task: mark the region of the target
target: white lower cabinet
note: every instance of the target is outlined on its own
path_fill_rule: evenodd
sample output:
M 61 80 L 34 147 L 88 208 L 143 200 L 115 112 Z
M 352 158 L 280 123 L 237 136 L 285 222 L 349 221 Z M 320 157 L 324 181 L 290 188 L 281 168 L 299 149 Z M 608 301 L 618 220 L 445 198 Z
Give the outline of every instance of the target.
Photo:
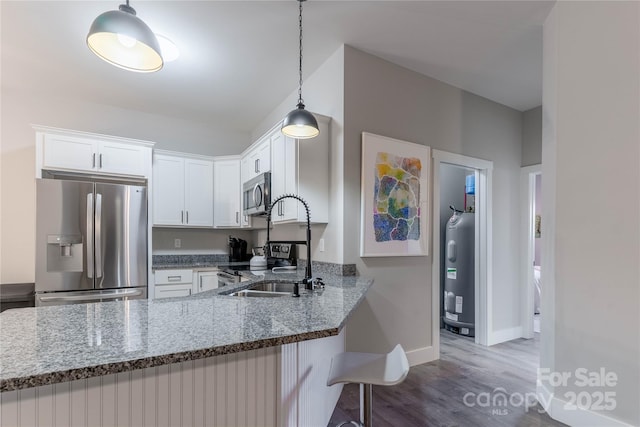
M 177 297 L 182 297 L 191 295 L 193 290 L 193 271 L 189 269 L 178 269 L 174 270 L 155 270 L 154 287 L 155 299 L 159 299 Z
M 218 271 L 216 268 L 215 270 L 199 271 L 195 272 L 193 276 L 194 280 L 193 283 L 193 293 L 205 292 L 206 291 L 218 288 L 218 276 L 217 278 Z

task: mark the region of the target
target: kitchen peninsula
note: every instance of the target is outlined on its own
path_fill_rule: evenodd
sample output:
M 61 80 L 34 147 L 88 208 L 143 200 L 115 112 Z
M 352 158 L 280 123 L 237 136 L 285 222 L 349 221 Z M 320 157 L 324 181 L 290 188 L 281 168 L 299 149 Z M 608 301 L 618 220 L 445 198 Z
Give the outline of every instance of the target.
M 263 280 L 276 281 L 299 279 L 300 273 L 256 275 L 248 282 L 187 297 L 161 300 L 137 300 L 10 310 L 0 314 L 0 381 L 2 425 L 43 425 L 53 421 L 69 425 L 177 425 L 314 425 L 328 421 L 340 392 L 340 387 L 327 388 L 325 384 L 331 356 L 344 350 L 343 328 L 348 317 L 362 300 L 373 280 L 354 276 L 324 276 L 325 288 L 301 293 L 301 297 L 247 298 L 225 295 Z

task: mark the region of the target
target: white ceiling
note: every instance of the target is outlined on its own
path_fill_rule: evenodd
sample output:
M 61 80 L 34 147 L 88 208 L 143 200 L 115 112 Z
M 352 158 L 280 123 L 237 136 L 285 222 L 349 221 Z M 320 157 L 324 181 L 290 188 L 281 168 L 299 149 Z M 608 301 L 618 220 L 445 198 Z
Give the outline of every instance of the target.
M 263 117 L 295 89 L 297 84 L 297 1 L 131 1 L 139 16 L 156 32 L 166 35 L 180 47 L 181 57 L 154 74 L 138 74 L 116 68 L 99 59 L 86 48 L 85 38 L 92 21 L 100 13 L 117 8 L 119 1 L 2 1 L 1 6 L 1 84 L 5 88 L 76 98 L 87 101 L 221 125 L 239 131 L 251 131 Z M 343 43 L 522 111 L 541 105 L 542 79 L 542 24 L 553 3 L 544 1 L 346 1 L 311 0 L 304 3 L 304 74 L 309 75 Z

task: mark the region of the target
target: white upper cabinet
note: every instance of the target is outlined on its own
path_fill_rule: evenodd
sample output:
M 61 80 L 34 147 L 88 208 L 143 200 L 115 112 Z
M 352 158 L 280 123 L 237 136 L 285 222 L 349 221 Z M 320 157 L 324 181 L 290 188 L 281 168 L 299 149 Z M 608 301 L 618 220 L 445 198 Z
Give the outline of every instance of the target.
M 158 226 L 203 227 L 213 227 L 213 160 L 185 157 L 158 153 L 153 156 L 153 166 L 154 170 L 153 181 L 153 225 Z
M 241 227 L 241 222 L 244 220 L 241 209 L 241 161 L 239 157 L 221 158 L 214 160 L 214 227 Z
M 266 136 L 250 147 L 243 154 L 241 159 L 242 169 L 242 181 L 243 183 L 263 173 L 271 171 L 271 151 L 270 136 Z
M 284 136 L 280 131 L 280 127 L 271 135 L 272 163 L 272 180 L 271 195 L 272 201 L 279 196 L 285 194 L 295 194 L 301 197 L 309 204 L 312 223 L 327 223 L 329 216 L 329 172 L 330 168 L 329 157 L 329 119 L 323 116 L 317 116 L 321 135 L 313 139 L 299 140 Z M 284 222 L 301 223 L 306 222 L 306 212 L 303 205 L 295 199 L 286 198 L 276 204 L 272 210 L 272 222 Z
M 37 168 L 36 175 L 40 176 L 42 170 L 98 173 L 103 174 L 148 177 L 150 176 L 152 159 L 152 143 L 141 141 L 82 132 L 51 128 L 36 127 L 36 144 Z

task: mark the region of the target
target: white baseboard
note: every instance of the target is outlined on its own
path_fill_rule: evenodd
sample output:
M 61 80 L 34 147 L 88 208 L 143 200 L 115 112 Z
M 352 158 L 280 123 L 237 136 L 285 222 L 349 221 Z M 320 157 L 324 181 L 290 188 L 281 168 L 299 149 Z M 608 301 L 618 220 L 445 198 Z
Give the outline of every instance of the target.
M 571 409 L 566 408 L 567 402 L 558 398 L 542 384 L 538 381 L 536 393 L 538 397 L 538 401 L 547 413 L 553 419 L 571 426 L 582 427 L 634 427 L 631 425 L 602 414 L 602 413 L 581 408 Z
M 522 326 L 518 326 L 518 327 L 503 329 L 496 331 L 490 332 L 488 335 L 488 341 L 487 345 L 490 346 L 522 337 Z
M 434 346 L 428 346 L 422 348 L 411 350 L 406 352 L 406 355 L 409 362 L 410 366 L 413 366 L 421 364 L 430 362 L 438 359 Z

